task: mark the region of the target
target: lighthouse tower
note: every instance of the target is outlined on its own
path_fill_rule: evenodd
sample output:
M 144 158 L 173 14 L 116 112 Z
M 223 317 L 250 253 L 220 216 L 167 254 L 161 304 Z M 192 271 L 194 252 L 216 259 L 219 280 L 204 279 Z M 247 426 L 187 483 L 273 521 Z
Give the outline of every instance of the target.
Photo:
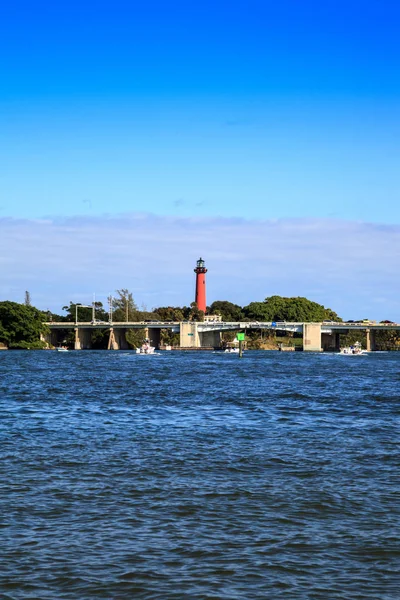
M 196 290 L 195 301 L 199 310 L 206 312 L 206 279 L 205 275 L 207 271 L 204 260 L 200 257 L 196 264 L 197 265 L 194 271 L 196 274 Z

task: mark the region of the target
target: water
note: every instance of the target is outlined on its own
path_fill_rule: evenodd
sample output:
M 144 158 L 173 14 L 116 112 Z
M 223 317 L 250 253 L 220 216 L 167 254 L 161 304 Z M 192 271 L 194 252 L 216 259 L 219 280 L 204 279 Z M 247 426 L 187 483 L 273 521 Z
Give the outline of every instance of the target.
M 203 353 L 165 353 L 159 356 L 138 356 L 128 352 L 6 352 L 0 354 L 0 599 L 167 599 L 360 599 L 399 600 L 399 453 L 400 353 L 381 353 L 358 357 L 297 353 L 247 352 L 242 360 L 234 355 Z

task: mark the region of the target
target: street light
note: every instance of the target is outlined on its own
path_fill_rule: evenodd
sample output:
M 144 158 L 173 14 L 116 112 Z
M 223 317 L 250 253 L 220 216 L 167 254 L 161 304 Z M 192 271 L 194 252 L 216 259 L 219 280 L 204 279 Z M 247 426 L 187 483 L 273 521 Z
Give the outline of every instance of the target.
M 76 303 L 78 304 L 75 304 L 75 322 L 76 326 L 78 323 L 78 307 L 91 308 L 93 307 L 90 305 L 84 305 L 80 303 Z
M 111 294 L 108 296 L 109 314 L 109 323 L 111 323 L 112 325 L 113 317 L 113 298 Z

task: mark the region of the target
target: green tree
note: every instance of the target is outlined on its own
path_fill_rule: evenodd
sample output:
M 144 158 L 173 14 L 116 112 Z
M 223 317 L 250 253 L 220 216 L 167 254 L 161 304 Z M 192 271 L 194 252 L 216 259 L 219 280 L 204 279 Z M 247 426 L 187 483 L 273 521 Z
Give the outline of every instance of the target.
M 189 312 L 188 319 L 192 321 L 196 321 L 200 322 L 204 321 L 204 312 L 198 308 L 197 304 L 196 302 L 192 302 L 190 306 L 191 307 Z
M 126 339 L 130 347 L 135 349 L 139 347 L 145 342 L 146 338 L 144 329 L 128 329 L 126 332 Z
M 243 308 L 243 312 L 246 318 L 253 321 L 272 321 L 271 312 L 267 306 L 265 302 L 252 302 Z
M 221 315 L 223 321 L 241 321 L 244 317 L 242 309 L 239 305 L 232 303 L 228 301 L 214 301 L 208 309 L 208 313 L 214 315 Z
M 11 348 L 23 347 L 35 347 L 39 348 L 46 345 L 40 341 L 41 334 L 47 333 L 47 328 L 45 324 L 46 314 L 34 307 L 9 301 L 4 301 L 0 303 L 0 341 Z
M 185 320 L 184 310 L 179 307 L 172 307 L 158 307 L 153 309 L 154 313 L 156 313 L 162 321 L 181 321 Z
M 382 350 L 400 350 L 400 332 L 396 330 L 381 330 L 376 332 L 376 345 L 377 349 Z
M 113 315 L 113 321 L 120 322 L 132 321 L 136 321 L 140 320 L 138 317 L 138 309 L 136 303 L 134 302 L 133 295 L 128 289 L 124 288 L 116 290 L 117 297 L 113 297 L 112 304 L 114 310 Z
M 135 320 L 140 321 L 147 321 L 151 320 L 156 321 L 162 320 L 159 314 L 155 312 L 143 311 L 138 311 L 135 316 L 136 316 Z
M 83 306 L 78 303 L 74 303 L 70 301 L 69 305 L 65 306 L 61 309 L 67 312 L 67 315 L 60 320 L 65 320 L 69 322 L 75 322 L 76 316 L 79 322 L 91 322 L 93 318 L 93 310 L 92 306 Z M 108 321 L 109 316 L 107 312 L 105 311 L 101 302 L 95 302 L 95 318 L 102 321 Z M 57 319 L 53 318 L 52 320 L 57 320 L 58 316 Z
M 161 329 L 160 334 L 161 344 L 165 345 L 178 346 L 180 345 L 180 335 L 181 334 L 172 332 L 170 329 Z
M 337 314 L 321 305 L 306 298 L 302 297 L 296 297 L 290 298 L 278 296 L 272 296 L 265 299 L 264 302 L 253 302 L 243 308 L 244 315 L 252 320 L 263 321 L 315 322 L 321 322 L 325 320 L 341 321 Z

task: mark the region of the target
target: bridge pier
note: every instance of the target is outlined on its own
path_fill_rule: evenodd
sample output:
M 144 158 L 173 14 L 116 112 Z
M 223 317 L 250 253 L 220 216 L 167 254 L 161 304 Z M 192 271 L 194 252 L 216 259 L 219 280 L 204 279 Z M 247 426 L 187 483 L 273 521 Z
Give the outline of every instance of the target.
M 309 323 L 303 323 L 303 351 L 322 352 L 321 341 L 321 324 Z
M 210 331 L 208 332 L 200 333 L 199 335 L 200 343 L 200 347 L 206 347 L 221 348 L 221 331 Z
M 130 347 L 126 339 L 126 329 L 114 329 L 114 335 L 115 345 L 116 347 L 114 349 L 128 350 Z
M 74 329 L 75 333 L 75 337 L 74 348 L 76 350 L 89 349 L 92 347 L 91 342 L 91 329 L 86 329 L 75 327 Z
M 46 334 L 41 333 L 40 336 L 40 341 L 42 341 L 46 343 L 48 347 L 56 347 L 58 344 L 58 332 L 55 330 L 49 330 Z
M 376 351 L 376 331 L 371 331 L 370 329 L 366 329 L 366 349 L 368 352 L 372 351 Z
M 109 331 L 109 337 L 107 349 L 110 350 L 117 350 L 118 348 L 114 333 L 114 329 L 111 327 Z
M 145 337 L 150 340 L 150 345 L 155 347 L 157 350 L 160 346 L 161 340 L 161 329 L 149 328 L 145 328 Z
M 340 352 L 340 332 L 333 332 L 331 333 L 322 333 L 321 340 L 321 344 L 324 351 L 333 351 Z
M 195 349 L 204 347 L 205 348 L 219 348 L 221 345 L 221 331 L 212 331 L 198 332 L 198 322 L 194 321 L 188 322 L 180 322 L 180 346 L 183 348 L 191 348 Z
M 200 348 L 200 340 L 198 331 L 197 326 L 197 322 L 193 321 L 188 322 L 180 322 L 180 346 L 183 348 Z

